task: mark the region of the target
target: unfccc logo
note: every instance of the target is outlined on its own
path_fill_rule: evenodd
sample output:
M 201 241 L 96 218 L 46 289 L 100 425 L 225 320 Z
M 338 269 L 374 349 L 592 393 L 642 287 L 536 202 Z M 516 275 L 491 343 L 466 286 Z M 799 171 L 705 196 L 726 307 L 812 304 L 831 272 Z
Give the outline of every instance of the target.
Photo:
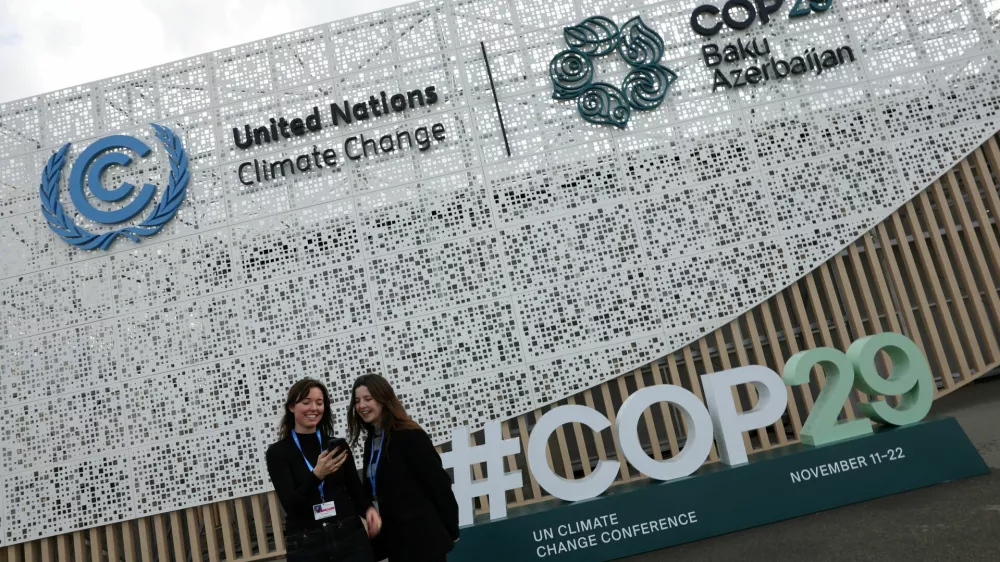
M 40 187 L 41 209 L 51 229 L 68 243 L 86 250 L 101 249 L 106 251 L 117 237 L 122 236 L 137 242 L 160 231 L 176 214 L 185 197 L 189 179 L 188 158 L 179 137 L 168 128 L 155 124 L 151 124 L 169 159 L 170 169 L 169 181 L 159 201 L 147 215 L 137 224 L 98 234 L 93 233 L 78 225 L 67 215 L 59 199 L 59 186 L 61 175 L 71 144 L 67 144 L 50 157 L 45 167 Z M 136 194 L 134 185 L 124 181 L 118 188 L 108 190 L 102 185 L 101 176 L 110 166 L 128 166 L 133 159 L 120 149 L 129 150 L 145 158 L 152 150 L 135 136 L 113 135 L 101 139 L 90 145 L 78 157 L 70 172 L 69 185 L 70 198 L 78 213 L 89 220 L 102 224 L 118 224 L 135 218 L 149 206 L 156 194 L 157 186 L 146 183 Z M 107 202 L 119 202 L 135 194 L 131 202 L 116 210 L 103 210 L 92 206 L 85 192 L 85 183 L 95 198 Z
M 549 71 L 554 87 L 553 99 L 562 100 L 577 99 L 578 112 L 586 121 L 597 124 L 611 124 L 624 129 L 630 118 L 632 109 L 643 111 L 653 110 L 661 104 L 670 86 L 678 77 L 675 72 L 658 64 L 664 53 L 664 41 L 637 16 L 625 23 L 620 29 L 614 21 L 604 16 L 597 16 L 586 19 L 578 25 L 564 28 L 564 37 L 570 48 L 559 53 L 550 62 Z M 620 88 L 604 82 L 593 83 L 595 73 L 592 58 L 609 54 L 615 50 L 633 68 L 624 79 Z

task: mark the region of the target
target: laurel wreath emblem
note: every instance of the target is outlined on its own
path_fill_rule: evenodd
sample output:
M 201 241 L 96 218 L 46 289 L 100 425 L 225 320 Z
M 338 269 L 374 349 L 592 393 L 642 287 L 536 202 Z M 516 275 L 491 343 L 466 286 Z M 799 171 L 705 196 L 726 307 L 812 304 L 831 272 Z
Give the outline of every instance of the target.
M 44 169 L 40 188 L 41 208 L 50 228 L 65 241 L 84 250 L 100 249 L 105 250 L 120 236 L 139 242 L 142 238 L 156 234 L 174 217 L 185 199 L 189 180 L 188 157 L 178 136 L 169 128 L 155 124 L 151 125 L 169 157 L 170 173 L 168 184 L 160 201 L 143 221 L 138 224 L 101 234 L 95 234 L 75 224 L 65 212 L 59 198 L 59 183 L 71 143 L 66 144 L 50 157 Z
M 678 78 L 675 72 L 659 64 L 664 52 L 664 43 L 661 37 L 637 16 L 629 20 L 620 27 L 611 19 L 603 16 L 597 16 L 586 19 L 578 25 L 564 28 L 564 37 L 570 48 L 559 53 L 550 61 L 549 72 L 554 87 L 553 98 L 561 100 L 576 99 L 579 114 L 587 121 L 596 124 L 611 124 L 620 128 L 627 126 L 632 110 L 649 111 L 658 107 L 664 99 L 670 86 Z M 620 88 L 604 82 L 594 82 L 594 65 L 592 58 L 606 55 L 616 50 L 632 68 Z

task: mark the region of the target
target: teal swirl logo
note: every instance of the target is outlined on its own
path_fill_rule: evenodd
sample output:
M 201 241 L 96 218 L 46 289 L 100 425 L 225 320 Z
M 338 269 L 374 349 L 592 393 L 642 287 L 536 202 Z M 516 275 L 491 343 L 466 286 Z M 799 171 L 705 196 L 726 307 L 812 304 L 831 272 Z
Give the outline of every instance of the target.
M 659 64 L 664 52 L 664 43 L 661 37 L 637 16 L 620 27 L 611 19 L 602 15 L 586 19 L 577 25 L 564 28 L 564 37 L 570 48 L 559 53 L 550 62 L 549 73 L 553 83 L 553 98 L 559 100 L 577 99 L 577 109 L 583 120 L 600 125 L 609 124 L 621 128 L 627 127 L 632 110 L 649 111 L 661 106 L 670 86 L 677 80 L 677 73 Z M 606 55 L 616 50 L 632 68 L 619 87 L 603 82 L 594 82 L 595 68 L 592 58 Z
M 590 86 L 593 80 L 594 74 L 593 64 L 587 56 L 580 52 L 568 50 L 560 53 L 554 57 L 550 64 L 550 74 L 553 78 L 555 86 L 553 97 L 558 100 L 574 99 Z
M 610 84 L 602 83 L 597 83 L 586 89 L 578 100 L 578 110 L 585 120 L 597 124 L 611 124 L 622 127 L 628 122 L 631 112 L 628 104 L 619 90 Z
M 185 197 L 189 179 L 188 158 L 179 137 L 167 127 L 151 124 L 169 159 L 170 169 L 168 184 L 160 200 L 138 224 L 99 234 L 95 234 L 75 224 L 66 213 L 59 199 L 59 183 L 71 144 L 68 143 L 51 156 L 44 169 L 40 188 L 41 210 L 51 230 L 71 244 L 85 250 L 106 249 L 120 236 L 137 242 L 160 231 L 176 214 Z M 103 187 L 101 176 L 108 168 L 115 165 L 125 167 L 132 163 L 132 159 L 125 151 L 135 152 L 140 158 L 149 155 L 151 149 L 139 139 L 124 135 L 113 135 L 101 139 L 87 147 L 79 156 L 71 169 L 68 189 L 71 201 L 80 215 L 99 224 L 114 224 L 132 220 L 151 204 L 158 187 L 147 183 L 136 191 L 136 186 L 126 182 L 113 189 Z M 85 190 L 87 186 L 95 198 L 107 202 L 118 202 L 134 195 L 133 200 L 119 209 L 109 211 L 97 209 L 88 199 Z

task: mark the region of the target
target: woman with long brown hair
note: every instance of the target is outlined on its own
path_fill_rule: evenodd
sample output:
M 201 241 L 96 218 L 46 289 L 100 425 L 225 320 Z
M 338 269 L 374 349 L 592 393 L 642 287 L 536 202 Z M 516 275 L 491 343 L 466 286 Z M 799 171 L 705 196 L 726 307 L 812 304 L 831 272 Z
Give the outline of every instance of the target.
M 378 558 L 388 557 L 389 562 L 443 561 L 459 538 L 458 519 L 458 506 L 451 488 L 451 481 L 429 436 L 410 418 L 388 382 L 379 375 L 370 374 L 357 378 L 352 389 L 353 403 L 348 412 L 348 433 L 352 443 L 356 445 L 364 431 L 364 489 L 382 518 L 382 530 L 373 543 Z
M 285 512 L 285 535 L 288 562 L 374 562 L 374 555 L 368 534 L 376 535 L 381 522 L 377 512 L 372 506 L 369 495 L 364 492 L 353 457 L 345 439 L 334 437 L 334 428 L 328 390 L 320 381 L 306 378 L 297 382 L 289 389 L 284 406 L 284 414 L 279 428 L 280 440 L 269 447 L 266 453 L 267 468 L 276 493 Z M 368 525 L 367 533 L 361 517 L 366 517 Z

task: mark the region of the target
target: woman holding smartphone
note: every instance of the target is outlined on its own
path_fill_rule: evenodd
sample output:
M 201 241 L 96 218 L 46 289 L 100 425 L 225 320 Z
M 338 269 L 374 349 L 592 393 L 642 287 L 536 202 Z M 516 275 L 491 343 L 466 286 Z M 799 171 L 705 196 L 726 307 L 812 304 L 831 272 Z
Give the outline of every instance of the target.
M 379 375 L 364 375 L 356 380 L 352 389 L 354 402 L 348 413 L 348 431 L 352 444 L 357 444 L 364 429 L 364 490 L 383 519 L 383 529 L 374 544 L 379 558 L 387 557 L 390 562 L 443 561 L 459 539 L 458 506 L 451 488 L 452 483 L 430 438 L 408 415 L 387 381 Z
M 296 383 L 289 389 L 285 405 L 285 412 L 279 430 L 281 439 L 269 447 L 266 453 L 267 468 L 276 493 L 285 512 L 285 532 L 288 562 L 324 561 L 335 562 L 374 562 L 374 556 L 369 537 L 378 533 L 382 521 L 364 491 L 350 450 L 344 438 L 334 438 L 332 415 L 329 408 L 329 394 L 322 382 L 307 378 Z M 367 531 L 361 517 L 367 518 Z

